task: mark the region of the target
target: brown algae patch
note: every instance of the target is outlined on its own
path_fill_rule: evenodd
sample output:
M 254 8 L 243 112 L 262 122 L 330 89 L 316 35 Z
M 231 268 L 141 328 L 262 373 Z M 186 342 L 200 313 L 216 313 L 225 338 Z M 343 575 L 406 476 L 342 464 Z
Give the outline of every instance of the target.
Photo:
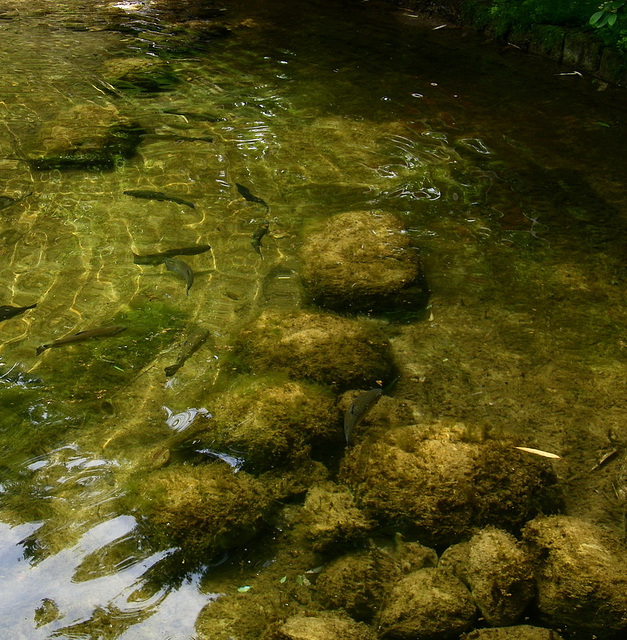
M 237 341 L 237 349 L 245 362 L 256 372 L 283 372 L 294 379 L 306 379 L 342 390 L 373 387 L 378 384 L 391 382 L 396 374 L 388 339 L 384 336 L 375 322 L 367 320 L 352 320 L 331 314 L 304 312 L 295 312 L 284 314 L 264 312 L 259 318 L 241 332 Z

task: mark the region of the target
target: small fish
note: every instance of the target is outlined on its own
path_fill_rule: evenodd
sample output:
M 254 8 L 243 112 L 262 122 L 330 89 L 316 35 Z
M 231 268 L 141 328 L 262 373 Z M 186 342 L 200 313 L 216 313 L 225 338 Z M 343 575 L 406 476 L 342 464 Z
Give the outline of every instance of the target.
M 181 116 L 191 120 L 210 122 L 219 122 L 225 120 L 225 118 L 210 113 L 194 112 L 181 111 L 171 110 L 162 110 L 164 114 Z
M 185 281 L 187 286 L 186 291 L 186 295 L 188 295 L 189 290 L 192 286 L 194 281 L 194 274 L 190 266 L 183 261 L 177 258 L 166 258 L 164 262 L 166 269 L 181 276 Z
M 240 194 L 245 200 L 263 205 L 266 209 L 266 211 L 269 211 L 269 205 L 262 199 L 252 194 L 248 188 L 238 183 L 235 183 L 237 189 Z
M 20 307 L 17 306 L 5 305 L 0 306 L 0 321 L 6 320 L 21 314 L 30 309 L 35 308 L 38 304 L 32 304 L 32 305 Z
M 167 377 L 173 376 L 185 363 L 207 340 L 211 332 L 197 327 L 195 330 L 191 331 L 182 344 L 181 350 L 174 364 L 167 366 L 164 370 Z
M 262 246 L 261 241 L 264 236 L 267 232 L 269 228 L 269 221 L 266 220 L 262 222 L 252 235 L 250 241 L 253 248 L 260 256 L 261 254 L 261 248 Z
M 9 196 L 1 195 L 0 198 L 0 210 L 7 208 L 16 204 L 32 194 L 31 192 L 25 194 L 18 198 L 13 198 Z
M 158 265 L 163 263 L 167 258 L 171 258 L 180 255 L 196 255 L 204 253 L 211 249 L 211 245 L 193 245 L 193 246 L 171 249 L 163 252 L 151 254 L 141 255 L 133 254 L 134 260 L 133 259 L 134 264 L 145 265 Z
M 123 194 L 137 198 L 161 201 L 166 201 L 187 206 L 191 208 L 196 208 L 194 203 L 175 196 L 169 195 L 159 191 L 147 190 L 139 190 L 127 190 L 123 191 Z
M 61 338 L 50 343 L 39 346 L 36 351 L 36 354 L 39 355 L 44 351 L 50 348 L 55 348 L 74 343 L 80 342 L 94 338 L 112 336 L 116 335 L 126 330 L 126 327 L 118 325 L 112 325 L 110 326 L 102 327 L 79 332 L 63 338 Z
M 347 445 L 351 445 L 351 435 L 354 429 L 364 418 L 368 412 L 379 400 L 383 392 L 382 388 L 376 388 L 363 392 L 357 396 L 346 411 L 344 417 L 344 431 Z

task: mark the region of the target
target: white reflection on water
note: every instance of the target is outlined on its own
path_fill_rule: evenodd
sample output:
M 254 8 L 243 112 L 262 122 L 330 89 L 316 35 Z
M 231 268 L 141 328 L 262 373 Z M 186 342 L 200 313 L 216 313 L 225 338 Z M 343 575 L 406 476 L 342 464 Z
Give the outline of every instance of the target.
M 126 536 L 135 528 L 136 522 L 132 516 L 119 516 L 96 526 L 82 536 L 77 544 L 35 564 L 24 558 L 21 542 L 30 536 L 40 527 L 42 523 L 29 523 L 13 527 L 5 523 L 0 523 L 0 578 L 5 586 L 0 604 L 0 637 L 6 638 L 36 640 L 47 638 L 53 632 L 90 619 L 95 610 L 114 607 L 123 614 L 138 611 L 138 602 L 129 602 L 129 596 L 139 588 L 143 575 L 148 569 L 166 556 L 169 550 L 159 552 L 135 563 L 125 563 L 123 569 L 88 580 L 80 581 L 75 580 L 76 570 L 89 555 Z M 201 594 L 198 589 L 200 576 L 194 575 L 176 590 L 168 593 L 161 591 L 139 604 L 142 610 L 156 609 L 154 614 L 119 637 L 136 639 L 161 637 L 159 631 L 166 627 L 177 630 L 177 635 L 168 635 L 173 640 L 186 640 L 193 635 L 194 622 L 201 608 L 208 602 L 217 598 L 217 594 Z M 58 618 L 36 627 L 35 612 L 45 599 L 53 601 L 58 611 Z

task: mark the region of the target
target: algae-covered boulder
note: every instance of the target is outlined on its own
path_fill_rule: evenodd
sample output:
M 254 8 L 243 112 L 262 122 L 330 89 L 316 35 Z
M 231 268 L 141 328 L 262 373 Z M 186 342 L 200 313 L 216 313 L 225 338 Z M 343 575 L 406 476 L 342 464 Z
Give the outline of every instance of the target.
M 332 445 L 336 446 L 342 442 L 340 415 L 335 405 L 334 396 L 326 390 L 315 385 L 297 381 L 280 381 L 275 378 L 244 378 L 220 395 L 211 403 L 213 420 L 199 422 L 200 429 L 196 429 L 187 436 L 193 438 L 196 445 L 214 451 L 235 455 L 243 460 L 245 470 L 258 473 L 283 465 L 290 465 L 308 458 L 313 446 Z
M 556 478 L 549 464 L 523 455 L 511 446 L 494 441 L 470 442 L 449 432 L 435 433 L 414 426 L 393 429 L 379 439 L 359 444 L 345 454 L 340 469 L 340 481 L 348 486 L 354 494 L 357 503 L 369 517 L 385 525 L 422 536 L 421 540 L 438 545 L 451 544 L 468 535 L 474 527 L 492 524 L 513 532 L 540 512 L 554 511 L 558 503 L 556 496 Z
M 377 613 L 386 590 L 392 583 L 401 577 L 401 570 L 398 563 L 392 556 L 378 549 L 373 549 L 351 553 L 340 557 L 329 564 L 323 569 L 316 582 L 316 587 L 321 604 L 328 609 L 342 609 L 356 620 L 369 622 Z
M 122 90 L 153 92 L 158 92 L 172 89 L 179 81 L 167 61 L 150 58 L 114 58 L 107 61 L 104 66 L 103 75 L 108 82 L 115 87 Z
M 475 619 L 476 609 L 471 595 L 461 581 L 451 574 L 436 568 L 426 568 L 410 573 L 395 584 L 388 594 L 378 620 L 378 625 L 381 631 L 381 637 L 402 640 L 456 640 L 461 633 L 470 629 Z
M 118 158 L 127 158 L 132 156 L 140 139 L 142 129 L 121 115 L 113 105 L 84 104 L 75 106 L 59 113 L 55 119 L 45 122 L 32 140 L 24 142 L 24 150 L 32 165 L 37 169 L 64 169 L 73 168 L 100 169 L 113 168 Z
M 269 511 L 271 499 L 263 484 L 245 472 L 233 473 L 229 467 L 220 463 L 199 466 L 180 465 L 163 468 L 143 476 L 137 483 L 135 495 L 128 494 L 137 504 L 137 511 L 145 519 L 146 529 L 151 537 L 165 545 L 176 544 L 189 548 L 219 551 L 240 546 L 255 534 L 263 516 Z
M 266 312 L 240 333 L 236 347 L 243 359 L 256 371 L 284 372 L 292 378 L 308 379 L 321 384 L 330 385 L 340 390 L 353 389 L 366 389 L 390 382 L 396 376 L 389 341 L 379 330 L 378 325 L 369 320 L 351 320 L 330 314 L 301 312 L 282 314 Z
M 270 630 L 263 636 L 263 640 L 376 640 L 377 636 L 375 632 L 365 624 L 354 621 L 347 617 L 339 614 L 321 613 L 315 615 L 298 615 L 290 617 L 283 623 Z
M 420 271 L 417 250 L 412 245 L 409 235 L 395 215 L 383 212 L 355 211 L 337 215 L 328 220 L 321 229 L 307 235 L 301 251 L 302 263 L 302 277 L 306 288 L 314 302 L 329 309 L 368 312 L 372 311 L 399 312 L 416 310 L 426 303 L 428 292 Z
M 302 535 L 315 551 L 326 551 L 332 548 L 353 544 L 364 539 L 373 525 L 356 506 L 353 497 L 346 489 L 330 482 L 312 487 L 308 492 L 301 515 L 301 527 Z
M 478 629 L 462 635 L 459 640 L 562 640 L 562 636 L 553 630 L 544 628 L 527 625 L 519 625 L 510 627 L 486 629 Z
M 504 531 L 489 527 L 473 536 L 468 547 L 469 551 L 467 576 L 468 584 L 476 604 L 487 623 L 492 626 L 505 626 L 513 624 L 519 620 L 535 593 L 531 557 L 512 535 Z
M 523 529 L 523 538 L 533 555 L 536 566 L 537 606 L 542 619 L 553 626 L 567 625 L 574 631 L 591 633 L 600 638 L 617 636 L 618 632 L 627 633 L 627 553 L 623 544 L 601 528 L 577 518 L 567 516 L 537 517 Z

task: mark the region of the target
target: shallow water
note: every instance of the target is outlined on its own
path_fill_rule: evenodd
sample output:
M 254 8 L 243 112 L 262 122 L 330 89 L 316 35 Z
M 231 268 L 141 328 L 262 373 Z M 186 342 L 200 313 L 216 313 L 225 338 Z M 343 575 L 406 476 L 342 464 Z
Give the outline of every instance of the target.
M 377 209 L 396 212 L 416 239 L 432 294 L 423 316 L 387 326 L 402 374 L 393 394 L 416 403 L 425 420 L 451 418 L 565 457 L 556 470 L 567 485 L 569 514 L 586 514 L 624 534 L 624 475 L 618 474 L 627 437 L 626 295 L 625 236 L 627 213 L 625 139 L 627 124 L 624 91 L 451 27 L 443 28 L 402 11 L 367 3 L 347 7 L 322 0 L 296 3 L 244 1 L 193 13 L 150 3 L 5 3 L 0 22 L 0 194 L 17 200 L 0 211 L 0 304 L 38 306 L 1 323 L 0 368 L 1 437 L 0 575 L 7 588 L 0 604 L 0 636 L 16 638 L 191 638 L 198 611 L 213 598 L 210 569 L 202 565 L 187 576 L 167 563 L 167 552 L 147 553 L 132 515 L 121 511 L 117 501 L 130 474 L 159 464 L 171 414 L 198 420 L 235 376 L 228 355 L 238 328 L 264 308 L 292 309 L 302 303 L 297 252 L 309 222 L 344 211 Z M 147 133 L 133 158 L 118 161 L 114 170 L 36 170 L 23 161 L 23 148 L 42 125 L 81 104 L 112 105 Z M 163 93 L 110 89 L 105 68 L 108 60 L 129 57 L 166 61 L 180 82 Z M 133 256 L 196 244 L 211 244 L 212 251 L 185 258 L 197 275 L 187 297 L 183 281 L 160 265 L 134 265 Z M 211 339 L 169 380 L 162 369 L 175 361 L 183 331 L 192 324 L 211 330 Z M 114 322 L 129 328 L 118 336 L 36 353 L 36 348 L 57 338 Z M 133 188 L 162 191 L 195 203 L 195 207 L 133 198 L 122 192 Z M 250 237 L 267 218 L 271 224 L 259 254 L 251 248 Z M 238 194 L 236 181 L 270 204 L 270 211 Z M 604 454 L 617 448 L 622 452 L 596 472 L 589 471 Z M 231 32 L 199 32 L 198 16 Z M 165 111 L 212 114 L 202 120 Z

